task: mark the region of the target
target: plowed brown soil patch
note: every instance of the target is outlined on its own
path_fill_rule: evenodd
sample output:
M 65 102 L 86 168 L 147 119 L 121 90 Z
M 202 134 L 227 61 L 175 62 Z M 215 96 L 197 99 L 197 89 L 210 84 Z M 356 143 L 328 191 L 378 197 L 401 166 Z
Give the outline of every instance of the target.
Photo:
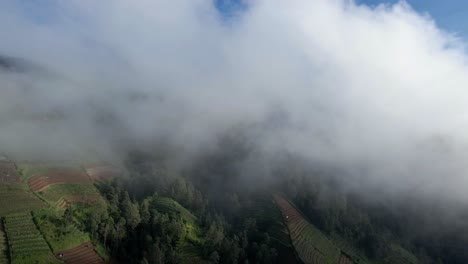
M 274 197 L 278 206 L 279 206 L 281 211 L 282 211 L 283 216 L 286 223 L 292 223 L 301 220 L 302 217 L 300 213 L 290 204 L 291 203 L 281 196 L 275 195 Z
M 58 206 L 62 208 L 66 208 L 70 206 L 72 204 L 79 203 L 83 203 L 92 205 L 97 203 L 101 197 L 100 196 L 100 195 L 95 194 L 97 195 L 65 195 Z
M 353 261 L 345 255 L 342 254 L 340 257 L 339 262 L 338 264 L 353 264 Z
M 16 165 L 12 162 L 6 161 L 0 161 L 0 184 L 19 184 L 21 181 L 16 169 Z
M 103 163 L 95 163 L 97 164 L 93 164 L 85 166 L 85 171 L 94 182 L 100 182 L 114 178 L 122 174 L 121 170 L 115 166 Z
M 92 183 L 91 179 L 83 172 L 74 172 L 64 171 L 62 172 L 52 172 L 33 176 L 29 179 L 28 184 L 31 190 L 35 191 L 39 191 L 44 189 L 53 184 L 66 183 Z
M 56 256 L 63 261 L 68 264 L 103 264 L 105 263 L 96 252 L 94 249 L 94 245 L 90 242 L 88 242 L 76 247 L 65 251 L 56 253 Z

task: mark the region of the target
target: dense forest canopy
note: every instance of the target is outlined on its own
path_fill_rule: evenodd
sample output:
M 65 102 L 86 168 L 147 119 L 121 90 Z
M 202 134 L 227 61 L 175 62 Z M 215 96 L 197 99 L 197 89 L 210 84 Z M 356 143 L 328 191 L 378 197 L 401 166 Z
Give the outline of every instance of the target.
M 107 246 L 116 257 L 128 263 L 179 263 L 185 261 L 183 252 L 177 243 L 185 233 L 185 225 L 193 222 L 199 229 L 187 243 L 197 251 L 200 263 L 281 263 L 297 261 L 293 248 L 284 246 L 272 232 L 274 221 L 266 219 L 261 212 L 268 211 L 273 195 L 280 194 L 291 200 L 309 221 L 329 237 L 339 236 L 358 250 L 373 263 L 395 263 L 392 253 L 395 246 L 401 247 L 413 254 L 418 263 L 466 263 L 468 256 L 463 249 L 468 240 L 465 210 L 461 206 L 457 214 L 453 214 L 453 208 L 448 210 L 445 203 L 413 199 L 409 193 L 406 197 L 392 198 L 375 196 L 373 200 L 356 190 L 342 189 L 324 169 L 318 170 L 293 155 L 285 155 L 274 164 L 277 178 L 268 185 L 249 187 L 240 175 L 231 170 L 246 155 L 238 155 L 239 145 L 223 146 L 223 152 L 218 155 L 210 155 L 191 165 L 189 169 L 172 168 L 162 158 L 139 152 L 132 152 L 127 159 L 128 176 L 100 185 L 99 189 L 110 204 L 109 208 L 89 217 L 95 221 L 86 225 L 90 232 Z M 168 198 L 184 211 L 180 213 L 161 208 L 160 202 Z M 458 221 L 458 225 L 450 225 L 454 220 Z M 210 174 L 220 177 L 215 179 Z

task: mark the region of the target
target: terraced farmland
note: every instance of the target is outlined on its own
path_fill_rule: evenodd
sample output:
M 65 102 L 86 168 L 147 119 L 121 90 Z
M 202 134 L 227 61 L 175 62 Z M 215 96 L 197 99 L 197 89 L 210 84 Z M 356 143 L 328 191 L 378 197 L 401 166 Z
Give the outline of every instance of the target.
M 73 224 L 67 224 L 63 219 L 63 212 L 57 212 L 56 210 L 49 208 L 46 209 L 43 209 L 33 212 L 34 219 L 39 229 L 50 246 L 54 252 L 57 252 L 70 249 L 79 246 L 79 245 L 90 241 L 90 235 L 81 231 Z
M 353 261 L 347 256 L 343 254 L 340 257 L 338 264 L 353 264 Z
M 7 264 L 9 263 L 8 256 L 8 246 L 5 233 L 4 232 L 3 222 L 0 219 L 0 264 Z
M 82 195 L 78 195 L 74 194 L 76 195 L 65 195 L 54 204 L 57 208 L 65 209 L 73 204 L 80 203 L 90 204 L 94 204 L 98 202 L 101 198 L 101 196 L 97 194 Z
M 29 178 L 28 183 L 30 189 L 36 192 L 43 190 L 48 187 L 54 184 L 67 183 L 91 183 L 91 180 L 86 173 L 79 171 L 58 171 L 56 172 L 52 172 L 37 174 Z
M 6 161 L 0 161 L 0 184 L 19 184 L 21 181 L 16 169 L 16 165 L 12 162 Z
M 101 199 L 98 191 L 94 185 L 90 183 L 86 183 L 82 184 L 76 183 L 71 184 L 65 183 L 57 184 L 50 186 L 46 189 L 37 193 L 40 197 L 47 201 L 51 205 L 63 208 L 67 207 L 69 204 L 73 204 L 78 202 L 89 203 L 94 203 Z
M 92 164 L 84 166 L 85 171 L 94 182 L 100 182 L 108 180 L 118 176 L 122 174 L 121 170 L 114 166 L 109 164 L 103 163 L 98 163 L 96 164 Z
M 7 235 L 11 257 L 11 264 L 43 263 L 61 263 L 53 255 L 48 245 L 34 223 L 31 214 L 27 213 L 16 214 L 5 217 L 5 230 Z
M 28 212 L 36 209 L 43 208 L 47 205 L 39 199 L 33 194 L 27 191 L 20 186 L 0 186 L 0 216 L 5 216 L 13 213 Z
M 363 253 L 356 249 L 353 245 L 348 242 L 343 238 L 337 234 L 333 234 L 331 237 L 332 242 L 343 252 L 346 254 L 342 255 L 352 260 L 354 263 L 365 264 L 371 263 Z
M 206 263 L 202 259 L 200 253 L 199 245 L 203 244 L 201 236 L 201 230 L 199 226 L 196 222 L 196 217 L 190 213 L 187 209 L 172 199 L 168 198 L 163 198 L 159 197 L 151 200 L 159 212 L 165 213 L 174 217 L 179 217 L 183 220 L 181 226 L 183 230 L 180 237 L 176 244 L 177 249 L 179 254 L 182 258 L 182 263 Z
M 391 248 L 392 252 L 389 258 L 391 262 L 392 263 L 411 264 L 418 264 L 419 262 L 418 260 L 412 253 L 398 245 L 392 243 Z
M 94 245 L 90 242 L 86 242 L 76 247 L 62 252 L 58 252 L 56 255 L 67 264 L 103 264 L 104 262 L 99 256 L 94 249 Z
M 78 173 L 83 171 L 81 167 L 77 164 L 72 163 L 50 162 L 29 162 L 18 162 L 16 163 L 18 171 L 20 172 L 20 176 L 23 182 L 27 182 L 30 178 L 36 175 L 43 175 L 51 173 L 70 172 L 76 172 Z
M 167 198 L 159 197 L 152 202 L 154 202 L 157 209 L 162 212 L 170 214 L 176 214 L 181 216 L 184 220 L 189 221 L 193 221 L 197 218 L 196 217 L 192 215 L 190 211 L 189 211 L 171 198 Z
M 276 202 L 282 213 L 285 222 L 288 228 L 293 245 L 299 257 L 304 263 L 319 264 L 334 264 L 339 263 L 341 255 L 340 250 L 318 229 L 307 221 L 295 207 L 287 200 L 283 197 L 278 195 L 274 196 Z
M 288 231 L 286 227 L 283 222 L 283 218 L 281 212 L 273 199 L 270 197 L 265 199 L 260 200 L 256 206 L 251 209 L 252 211 L 247 213 L 252 216 L 257 220 L 257 224 L 267 232 L 271 238 L 275 240 L 280 244 L 285 247 L 290 248 L 292 247 Z

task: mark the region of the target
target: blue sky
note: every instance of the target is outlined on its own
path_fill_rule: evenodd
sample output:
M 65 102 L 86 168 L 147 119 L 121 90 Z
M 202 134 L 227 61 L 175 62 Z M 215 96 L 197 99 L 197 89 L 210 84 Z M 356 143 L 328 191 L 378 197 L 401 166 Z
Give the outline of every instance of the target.
M 468 0 L 406 0 L 413 8 L 419 12 L 427 12 L 433 17 L 439 26 L 451 32 L 455 32 L 464 38 L 468 39 Z M 370 5 L 376 5 L 380 3 L 395 3 L 399 0 L 356 0 L 357 3 L 362 3 Z
M 439 26 L 451 32 L 455 32 L 464 38 L 468 40 L 468 0 L 406 0 L 413 8 L 419 12 L 427 12 L 433 17 Z M 53 0 L 18 0 L 22 5 L 31 15 L 40 20 L 46 20 L 54 13 Z M 245 8 L 245 5 L 241 4 L 244 0 L 213 0 L 221 12 L 227 16 L 231 15 Z M 373 6 L 383 3 L 395 3 L 399 0 L 354 0 L 359 4 L 365 4 Z
M 438 26 L 448 31 L 457 33 L 463 38 L 468 39 L 468 0 L 406 0 L 414 9 L 421 13 L 429 13 L 435 20 Z M 214 0 L 221 12 L 228 15 L 243 8 L 241 4 L 238 4 L 243 0 Z M 373 6 L 383 3 L 395 3 L 399 0 L 354 0 L 359 4 L 365 4 Z

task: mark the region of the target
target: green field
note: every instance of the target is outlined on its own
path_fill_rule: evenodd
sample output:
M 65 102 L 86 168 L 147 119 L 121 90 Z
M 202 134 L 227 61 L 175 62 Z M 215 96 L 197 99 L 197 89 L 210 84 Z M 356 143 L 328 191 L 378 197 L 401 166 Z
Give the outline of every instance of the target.
M 334 234 L 330 236 L 330 238 L 335 245 L 337 247 L 348 256 L 352 259 L 354 263 L 359 264 L 368 264 L 372 263 L 366 256 L 365 258 L 365 254 L 361 252 L 355 247 L 353 245 L 337 234 Z
M 390 247 L 392 251 L 390 255 L 389 259 L 392 263 L 411 264 L 418 264 L 419 262 L 417 258 L 410 252 L 407 250 L 396 244 L 391 244 L 391 247 Z
M 17 186 L 0 186 L 0 216 L 5 216 L 14 213 L 28 212 L 37 209 L 43 208 L 47 205 L 39 199 L 32 193 L 26 190 L 25 186 L 19 185 Z
M 28 213 L 16 214 L 5 217 L 5 230 L 7 235 L 11 257 L 11 264 L 26 264 L 33 263 L 37 264 L 48 263 L 60 263 L 52 253 L 48 245 L 34 223 L 31 214 Z
M 5 233 L 4 234 L 3 228 L 3 224 L 1 220 L 0 221 L 0 264 L 7 264 L 9 263 L 8 256 L 8 246 Z
M 279 244 L 285 247 L 290 248 L 292 247 L 291 242 L 287 228 L 283 222 L 283 218 L 281 212 L 272 199 L 261 199 L 258 203 L 249 213 L 252 217 L 256 219 L 258 226 L 266 231 L 272 239 L 276 240 Z
M 93 184 L 89 183 L 84 183 L 80 184 L 76 183 L 73 184 L 69 183 L 63 183 L 59 184 L 55 184 L 50 186 L 44 190 L 37 193 L 40 197 L 47 201 L 51 205 L 55 205 L 59 204 L 61 200 L 64 196 L 71 195 L 76 195 L 85 199 L 89 198 L 91 196 L 99 196 L 99 192 Z
M 183 218 L 184 226 L 184 234 L 178 243 L 178 247 L 182 247 L 187 240 L 194 243 L 200 243 L 199 233 L 200 235 L 200 230 L 196 222 L 196 217 L 189 211 L 177 202 L 170 198 L 163 198 L 159 197 L 155 199 L 154 198 L 153 202 L 158 211 L 171 215 Z
M 283 205 L 282 214 L 284 215 L 287 211 L 290 216 L 289 220 L 285 220 L 285 223 L 288 229 L 291 240 L 298 257 L 305 263 L 328 264 L 334 264 L 338 263 L 342 252 L 332 242 L 328 237 L 306 219 L 298 209 L 289 201 L 284 198 L 280 198 L 285 202 L 281 202 Z
M 37 174 L 41 174 L 53 172 L 58 170 L 75 171 L 80 172 L 84 170 L 76 163 L 17 163 L 18 171 L 21 178 L 23 182 L 27 182 L 29 178 Z
M 300 256 L 304 256 L 304 259 L 320 259 L 319 263 L 338 263 L 341 254 L 338 248 L 334 246 L 332 242 L 318 229 L 304 219 L 302 219 L 289 227 L 293 244 L 297 251 Z
M 54 252 L 64 251 L 80 245 L 86 242 L 91 241 L 89 235 L 80 231 L 73 223 L 66 223 L 63 218 L 63 213 L 57 211 L 49 208 L 36 211 L 33 213 L 35 221 L 37 224 L 41 233 L 42 233 Z
M 192 221 L 196 220 L 196 217 L 189 211 L 177 202 L 174 200 L 170 198 L 158 197 L 152 201 L 157 209 L 158 209 L 158 211 L 170 214 L 175 214 L 181 216 L 184 220 L 188 221 Z
M 173 217 L 177 217 L 183 219 L 183 233 L 177 242 L 177 248 L 181 257 L 183 258 L 183 263 L 203 263 L 203 261 L 200 257 L 198 246 L 203 243 L 201 236 L 201 230 L 199 226 L 196 222 L 196 217 L 189 211 L 177 202 L 170 198 L 159 197 L 152 199 L 151 203 L 156 207 L 158 211 L 169 215 Z

